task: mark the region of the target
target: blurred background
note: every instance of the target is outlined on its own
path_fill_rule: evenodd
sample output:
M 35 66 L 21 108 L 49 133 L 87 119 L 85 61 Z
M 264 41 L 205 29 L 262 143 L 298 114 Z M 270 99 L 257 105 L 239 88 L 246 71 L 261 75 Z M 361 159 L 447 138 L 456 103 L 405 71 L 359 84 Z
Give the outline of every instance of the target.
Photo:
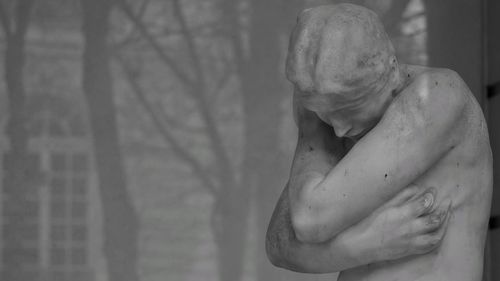
M 336 280 L 336 275 L 312 275 L 292 273 L 273 267 L 266 258 L 264 248 L 265 231 L 275 203 L 286 182 L 296 140 L 291 105 L 291 85 L 285 80 L 284 65 L 289 35 L 299 11 L 305 8 L 337 1 L 277 0 L 0 0 L 0 175 L 0 281 L 156 281 L 175 280 L 198 281 Z M 401 62 L 451 68 L 462 76 L 483 107 L 489 123 L 491 141 L 495 154 L 495 167 L 500 166 L 500 2 L 495 0 L 359 0 L 350 2 L 366 6 L 378 13 L 393 41 Z M 495 179 L 496 184 L 485 266 L 485 280 L 500 280 L 500 230 L 496 230 L 500 213 L 500 173 L 496 168 Z

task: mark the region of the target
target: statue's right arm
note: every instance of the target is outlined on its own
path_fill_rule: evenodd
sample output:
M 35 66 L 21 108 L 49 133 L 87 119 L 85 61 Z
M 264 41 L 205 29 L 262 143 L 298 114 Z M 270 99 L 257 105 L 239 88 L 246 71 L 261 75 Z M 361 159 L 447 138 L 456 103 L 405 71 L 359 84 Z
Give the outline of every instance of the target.
M 298 139 L 289 182 L 284 189 L 277 203 L 268 228 L 266 238 L 266 250 L 270 261 L 276 266 L 299 272 L 318 273 L 333 272 L 371 262 L 367 260 L 361 260 L 367 256 L 356 255 L 348 246 L 342 244 L 348 242 L 341 238 L 346 236 L 340 235 L 332 241 L 321 243 L 303 243 L 297 239 L 291 222 L 290 205 L 288 196 L 290 184 L 302 184 L 312 174 L 319 173 L 326 174 L 341 159 L 345 150 L 340 140 L 336 137 L 331 128 L 321 121 L 314 113 L 303 108 L 294 95 L 294 116 L 298 129 Z
M 374 262 L 369 255 L 364 255 L 362 249 L 356 246 L 356 238 L 348 229 L 330 241 L 321 243 L 304 243 L 298 240 L 291 224 L 289 205 L 287 197 L 288 189 L 288 184 L 280 197 L 272 216 L 266 235 L 266 249 L 267 255 L 272 264 L 279 267 L 298 272 L 309 273 L 325 273 L 336 272 Z
M 332 169 L 345 153 L 345 148 L 329 127 L 325 124 L 312 112 L 306 110 L 295 102 L 294 106 L 296 122 L 300 130 L 289 182 L 284 189 L 275 207 L 266 235 L 266 250 L 270 261 L 276 266 L 299 272 L 316 273 L 336 272 L 367 264 L 396 259 L 411 255 L 425 253 L 437 247 L 443 236 L 446 228 L 445 218 L 447 214 L 446 207 L 434 208 L 432 203 L 425 206 L 424 193 L 416 193 L 419 189 L 414 187 L 405 189 L 366 218 L 326 241 L 319 243 L 307 243 L 297 238 L 291 220 L 289 190 L 291 184 L 302 184 L 314 178 L 315 174 L 323 174 Z

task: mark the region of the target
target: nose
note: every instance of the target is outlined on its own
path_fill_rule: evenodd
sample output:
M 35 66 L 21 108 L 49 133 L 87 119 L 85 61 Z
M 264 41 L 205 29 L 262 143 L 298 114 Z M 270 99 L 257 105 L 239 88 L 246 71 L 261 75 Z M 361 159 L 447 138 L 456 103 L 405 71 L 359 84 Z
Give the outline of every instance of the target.
M 350 130 L 351 128 L 352 127 L 346 124 L 336 124 L 336 125 L 332 127 L 334 127 L 334 129 L 336 136 L 340 138 L 346 136 L 346 135 Z

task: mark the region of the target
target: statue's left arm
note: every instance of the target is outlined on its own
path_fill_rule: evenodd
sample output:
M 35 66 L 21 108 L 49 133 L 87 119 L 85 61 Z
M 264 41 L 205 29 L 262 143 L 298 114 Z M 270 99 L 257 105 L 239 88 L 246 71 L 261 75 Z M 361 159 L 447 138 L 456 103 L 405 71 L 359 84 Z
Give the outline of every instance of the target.
M 438 247 L 444 236 L 448 220 L 446 219 L 449 213 L 449 204 L 436 205 L 433 201 L 435 194 L 435 188 L 428 189 L 424 192 L 418 187 L 413 185 L 406 188 L 359 223 L 348 228 L 329 240 L 321 243 L 308 243 L 300 241 L 296 236 L 291 223 L 287 194 L 289 189 L 288 184 L 283 191 L 277 203 L 266 233 L 266 251 L 269 259 L 275 266 L 298 272 L 313 273 L 324 273 L 337 272 L 368 264 L 398 259 L 413 255 L 427 253 Z

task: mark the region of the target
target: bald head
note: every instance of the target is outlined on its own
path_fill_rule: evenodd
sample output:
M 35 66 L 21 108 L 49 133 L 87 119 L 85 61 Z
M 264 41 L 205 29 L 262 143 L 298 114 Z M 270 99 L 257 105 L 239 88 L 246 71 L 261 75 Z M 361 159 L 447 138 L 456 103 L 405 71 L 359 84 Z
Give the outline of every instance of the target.
M 391 65 L 395 64 L 394 49 L 377 15 L 366 8 L 350 4 L 320 6 L 303 11 L 300 15 L 290 41 L 286 70 L 288 79 L 295 84 L 303 91 L 321 94 L 328 94 L 333 93 L 341 98 L 351 100 L 360 98 L 368 92 L 373 92 L 385 85 L 391 71 Z

